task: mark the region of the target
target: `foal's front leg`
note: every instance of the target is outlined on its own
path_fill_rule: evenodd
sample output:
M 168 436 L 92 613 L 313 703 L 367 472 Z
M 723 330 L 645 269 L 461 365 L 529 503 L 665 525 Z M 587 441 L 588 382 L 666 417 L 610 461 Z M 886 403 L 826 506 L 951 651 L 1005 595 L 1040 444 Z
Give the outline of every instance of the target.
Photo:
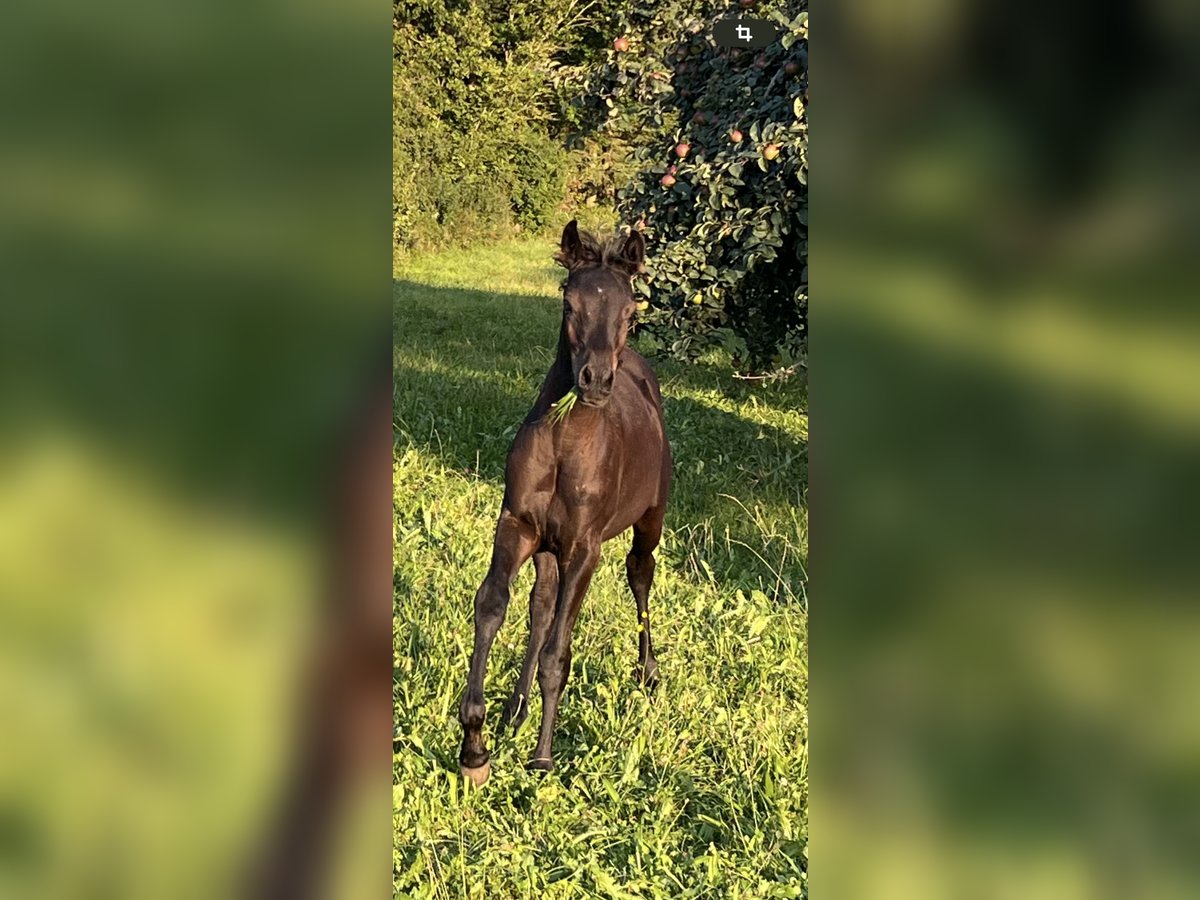
M 474 601 L 475 635 L 467 686 L 460 705 L 460 720 L 464 731 L 460 755 L 460 772 L 477 786 L 484 784 L 490 773 L 489 755 L 482 737 L 482 728 L 485 716 L 484 681 L 488 654 L 505 614 L 510 597 L 510 586 L 521 565 L 529 558 L 536 546 L 537 540 L 534 531 L 505 509 L 501 514 L 494 540 L 492 561 L 487 576 L 478 590 Z
M 541 726 L 538 740 L 530 767 L 547 771 L 553 769 L 552 738 L 559 704 L 570 670 L 572 633 L 584 597 L 600 556 L 600 545 L 598 538 L 591 543 L 574 545 L 559 556 L 560 577 L 558 602 L 554 620 L 538 661 L 538 679 L 543 701 Z
M 534 554 L 533 559 L 536 572 L 536 579 L 530 594 L 529 609 L 530 630 L 527 650 L 520 674 L 510 699 L 504 709 L 501 721 L 504 726 L 512 726 L 514 734 L 524 722 L 528 714 L 530 692 L 539 654 L 549 633 L 553 621 L 558 592 L 559 576 L 557 559 L 551 551 L 542 551 Z

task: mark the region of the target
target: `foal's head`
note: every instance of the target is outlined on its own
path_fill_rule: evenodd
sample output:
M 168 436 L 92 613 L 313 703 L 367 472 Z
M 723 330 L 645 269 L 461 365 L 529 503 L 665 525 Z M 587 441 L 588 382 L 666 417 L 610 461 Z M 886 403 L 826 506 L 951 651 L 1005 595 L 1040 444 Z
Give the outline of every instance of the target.
M 556 260 L 569 270 L 564 289 L 562 333 L 569 351 L 574 381 L 582 402 L 588 405 L 603 406 L 608 400 L 636 304 L 632 289 L 632 277 L 643 270 L 645 244 L 641 234 L 634 230 L 625 240 L 615 236 L 603 239 L 580 231 L 574 219 L 565 227 Z

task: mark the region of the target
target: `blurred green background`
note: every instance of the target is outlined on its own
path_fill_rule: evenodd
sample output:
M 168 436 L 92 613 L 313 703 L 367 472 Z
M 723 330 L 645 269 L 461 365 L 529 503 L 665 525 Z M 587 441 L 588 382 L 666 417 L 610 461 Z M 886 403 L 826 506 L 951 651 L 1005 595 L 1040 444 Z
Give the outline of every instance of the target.
M 359 2 L 157 4 L 124 0 L 99 5 L 55 0 L 41 4 L 9 4 L 0 15 L 0 491 L 0 897 L 228 897 L 253 853 L 293 755 L 292 732 L 326 548 L 322 530 L 334 456 L 373 357 L 380 371 L 388 364 L 388 36 L 386 8 Z M 387 788 L 381 778 L 377 804 L 379 861 L 388 854 Z
M 1198 230 L 1196 12 L 1193 4 L 973 5 L 953 1 L 902 6 L 844 3 L 824 20 L 838 40 L 815 68 L 818 145 L 811 197 L 819 301 L 810 318 L 812 438 L 812 807 L 815 892 L 832 898 L 960 898 L 1196 897 L 1200 889 L 1200 730 L 1195 687 L 1200 677 L 1197 502 L 1200 498 L 1200 283 L 1195 264 Z

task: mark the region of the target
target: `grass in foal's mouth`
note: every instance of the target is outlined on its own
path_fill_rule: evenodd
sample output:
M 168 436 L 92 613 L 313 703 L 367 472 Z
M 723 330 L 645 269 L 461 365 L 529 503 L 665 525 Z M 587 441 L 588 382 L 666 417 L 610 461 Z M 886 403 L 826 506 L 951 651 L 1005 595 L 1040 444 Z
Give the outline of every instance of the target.
M 526 724 L 517 736 L 498 732 L 499 712 L 517 676 L 525 645 L 532 566 L 521 571 L 488 664 L 485 736 L 491 751 L 491 778 L 482 790 L 467 790 L 458 770 L 458 708 L 473 639 L 472 598 L 488 567 L 492 535 L 502 498 L 505 455 L 553 357 L 561 313 L 560 272 L 550 261 L 551 246 L 529 241 L 415 259 L 397 278 L 394 288 L 395 435 L 394 482 L 394 895 L 403 898 L 642 897 L 807 897 L 806 397 L 801 383 L 754 385 L 733 381 L 727 361 L 714 357 L 698 368 L 652 360 L 662 384 L 666 422 L 675 457 L 675 481 L 649 607 L 662 680 L 652 696 L 635 682 L 637 612 L 623 572 L 628 534 L 606 544 L 574 634 L 572 668 L 555 735 L 555 771 L 547 776 L 527 772 L 542 707 L 535 687 Z
M 577 389 L 572 388 L 559 400 L 552 404 L 550 409 L 546 415 L 546 419 L 555 424 L 563 422 L 578 400 L 579 396 Z

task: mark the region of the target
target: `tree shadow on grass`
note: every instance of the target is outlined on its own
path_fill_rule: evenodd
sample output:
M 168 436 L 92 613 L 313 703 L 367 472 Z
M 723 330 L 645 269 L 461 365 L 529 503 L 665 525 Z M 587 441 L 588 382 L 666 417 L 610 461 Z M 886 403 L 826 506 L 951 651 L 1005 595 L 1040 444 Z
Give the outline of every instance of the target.
M 520 374 L 534 394 L 552 360 L 558 335 L 561 304 L 557 296 L 499 293 L 482 290 L 431 287 L 417 282 L 397 280 L 393 286 L 393 349 L 397 360 L 418 360 L 429 368 L 447 367 L 485 379 Z M 650 359 L 666 395 L 703 391 L 737 403 L 753 402 L 766 410 L 791 411 L 807 406 L 807 389 L 799 378 L 785 383 L 763 383 L 737 379 L 731 364 L 712 354 L 692 364 L 652 355 L 647 341 L 640 341 L 635 330 L 630 345 Z
M 397 282 L 394 291 L 394 415 L 397 446 L 436 456 L 447 467 L 502 486 L 506 456 L 514 434 L 530 408 L 552 358 L 560 308 L 556 298 L 431 287 L 410 282 Z M 691 577 L 710 580 L 727 589 L 760 590 L 782 601 L 803 598 L 807 444 L 795 434 L 681 394 L 721 387 L 721 371 L 662 362 L 665 416 L 676 464 L 664 548 Z M 755 388 L 728 379 L 729 396 L 737 400 Z M 800 392 L 766 392 L 764 402 L 795 399 Z

